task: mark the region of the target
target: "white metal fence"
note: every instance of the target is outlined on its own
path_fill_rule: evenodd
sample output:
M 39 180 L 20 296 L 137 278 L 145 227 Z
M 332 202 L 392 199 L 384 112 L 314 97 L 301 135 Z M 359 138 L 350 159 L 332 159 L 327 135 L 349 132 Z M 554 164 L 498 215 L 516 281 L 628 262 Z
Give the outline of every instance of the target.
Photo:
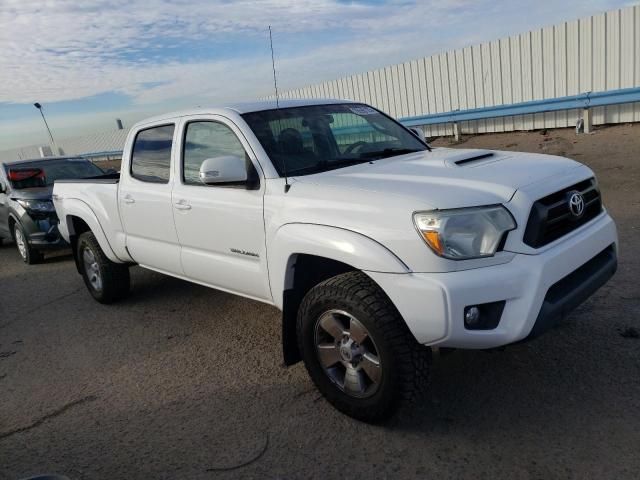
M 601 91 L 640 86 L 640 4 L 580 19 L 477 45 L 322 83 L 283 92 L 282 98 L 344 98 L 369 103 L 398 118 L 560 97 L 591 91 Z M 463 122 L 462 131 L 476 133 L 574 126 L 580 114 L 576 110 Z M 594 108 L 593 124 L 617 123 L 640 121 L 640 103 Z M 427 136 L 451 134 L 451 125 L 425 126 Z

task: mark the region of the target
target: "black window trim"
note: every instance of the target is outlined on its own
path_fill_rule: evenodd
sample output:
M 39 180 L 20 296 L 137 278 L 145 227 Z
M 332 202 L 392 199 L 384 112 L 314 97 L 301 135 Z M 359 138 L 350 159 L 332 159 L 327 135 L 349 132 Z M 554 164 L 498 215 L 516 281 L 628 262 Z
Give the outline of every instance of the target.
M 130 152 L 129 171 L 129 176 L 139 182 L 163 185 L 166 185 L 170 183 L 172 178 L 172 163 L 173 151 L 175 140 L 175 134 L 177 123 L 175 122 L 170 122 L 154 125 L 153 125 L 142 128 L 136 132 Z M 133 170 L 133 155 L 137 139 L 140 133 L 153 129 L 164 127 L 172 125 L 174 129 L 171 144 L 169 170 L 169 179 L 165 181 L 144 180 L 134 175 Z
M 238 135 L 229 124 L 217 119 L 205 118 L 194 118 L 184 122 L 182 129 L 181 141 L 180 164 L 180 170 L 179 174 L 181 186 L 192 187 L 238 188 L 256 190 L 260 188 L 260 177 L 249 152 Z M 186 138 L 188 126 L 193 123 L 216 123 L 227 127 L 238 140 L 244 151 L 245 161 L 248 168 L 247 174 L 248 178 L 247 182 L 231 183 L 223 183 L 211 185 L 192 183 L 186 183 L 184 176 L 184 165 L 186 142 Z

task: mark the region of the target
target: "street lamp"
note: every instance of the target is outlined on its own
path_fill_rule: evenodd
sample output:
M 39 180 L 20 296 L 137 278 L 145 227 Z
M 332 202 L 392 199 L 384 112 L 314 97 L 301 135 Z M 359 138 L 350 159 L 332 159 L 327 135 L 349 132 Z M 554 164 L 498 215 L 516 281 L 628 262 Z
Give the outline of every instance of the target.
M 56 155 L 58 154 L 56 145 L 50 129 L 47 122 L 42 110 L 42 105 L 37 102 L 33 105 L 39 110 L 48 132 L 51 142 L 51 146 L 54 153 Z

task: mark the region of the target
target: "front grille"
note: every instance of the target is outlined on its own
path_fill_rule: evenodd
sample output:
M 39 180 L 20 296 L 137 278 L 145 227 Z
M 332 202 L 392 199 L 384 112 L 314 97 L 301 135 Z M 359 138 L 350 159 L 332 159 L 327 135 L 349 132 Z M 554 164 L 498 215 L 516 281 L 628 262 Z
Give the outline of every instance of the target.
M 523 239 L 524 243 L 534 248 L 539 248 L 552 242 L 581 226 L 587 223 L 600 214 L 602 210 L 601 196 L 595 179 L 591 178 L 554 193 L 538 200 L 533 204 Z M 582 194 L 584 201 L 584 211 L 581 217 L 575 217 L 571 212 L 569 205 L 569 197 L 574 191 Z

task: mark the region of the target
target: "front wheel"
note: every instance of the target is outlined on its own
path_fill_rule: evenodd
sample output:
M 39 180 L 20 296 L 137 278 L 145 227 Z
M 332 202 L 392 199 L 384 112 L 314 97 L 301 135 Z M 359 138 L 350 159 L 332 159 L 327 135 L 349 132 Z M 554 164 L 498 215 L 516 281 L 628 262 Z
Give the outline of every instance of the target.
M 77 248 L 77 259 L 84 282 L 94 299 L 103 304 L 109 304 L 128 296 L 130 285 L 129 266 L 113 262 L 106 257 L 95 236 L 92 232 L 85 232 L 78 237 Z
M 44 257 L 42 253 L 36 250 L 29 245 L 28 239 L 21 225 L 16 222 L 13 229 L 13 235 L 16 246 L 22 259 L 25 263 L 30 265 L 38 263 L 42 261 Z
M 380 421 L 392 415 L 401 405 L 412 402 L 427 384 L 431 357 L 429 349 L 417 343 L 402 318 L 384 292 L 363 272 L 348 272 L 324 281 L 310 290 L 303 300 L 298 315 L 298 341 L 305 365 L 315 385 L 332 405 L 347 415 L 366 422 Z

